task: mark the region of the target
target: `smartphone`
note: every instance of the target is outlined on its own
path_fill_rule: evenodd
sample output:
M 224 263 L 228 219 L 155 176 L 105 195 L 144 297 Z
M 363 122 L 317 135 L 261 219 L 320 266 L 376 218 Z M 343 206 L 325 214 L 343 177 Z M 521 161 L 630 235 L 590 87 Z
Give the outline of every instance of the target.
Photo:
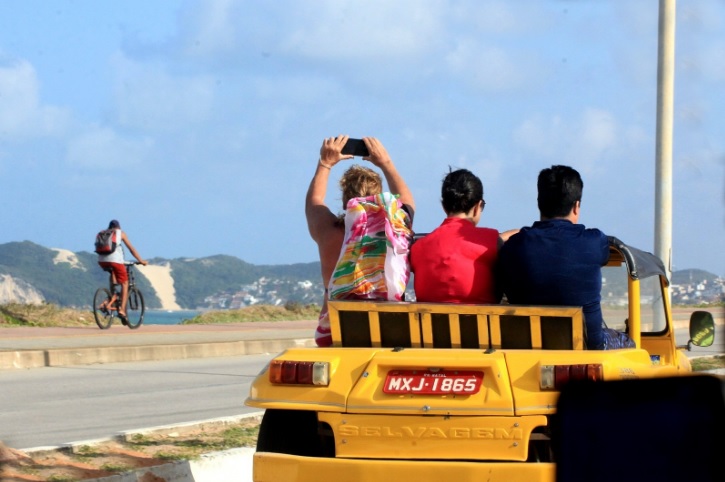
M 362 139 L 354 139 L 350 138 L 346 143 L 341 152 L 346 155 L 351 155 L 360 157 L 364 157 L 370 155 L 367 147 Z

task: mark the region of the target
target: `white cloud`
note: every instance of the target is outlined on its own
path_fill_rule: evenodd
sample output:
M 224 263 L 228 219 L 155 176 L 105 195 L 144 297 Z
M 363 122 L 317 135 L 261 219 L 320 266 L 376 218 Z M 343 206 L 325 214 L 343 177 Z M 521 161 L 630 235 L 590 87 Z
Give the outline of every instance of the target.
M 149 158 L 154 142 L 149 138 L 134 139 L 121 136 L 112 129 L 93 125 L 84 132 L 68 142 L 67 159 L 74 167 L 90 168 L 109 171 L 124 170 L 132 168 L 137 165 L 141 164 Z
M 440 32 L 439 16 L 439 6 L 413 1 L 390 2 L 383 0 L 373 0 L 364 2 L 345 2 L 333 0 L 308 3 L 310 9 L 302 14 L 305 21 L 300 21 L 299 14 L 294 20 L 296 26 L 283 36 L 281 47 L 284 51 L 298 54 L 308 58 L 327 60 L 338 60 L 356 62 L 363 69 L 367 59 L 381 60 L 409 56 L 417 57 L 430 50 L 430 45 L 435 42 Z
M 0 65 L 0 138 L 29 139 L 57 135 L 64 130 L 69 120 L 69 115 L 65 110 L 54 106 L 42 105 L 40 99 L 40 85 L 34 68 L 28 61 L 18 61 L 4 66 Z
M 719 41 L 708 44 L 701 54 L 701 61 L 700 63 L 704 79 L 711 82 L 720 83 L 725 82 L 725 57 L 722 52 L 725 52 L 725 41 Z M 721 84 L 719 88 L 723 88 Z
M 575 138 L 579 140 L 581 147 L 592 152 L 594 159 L 598 158 L 604 152 L 616 146 L 617 125 L 613 116 L 610 112 L 599 109 L 587 109 L 584 113 L 579 134 Z
M 118 120 L 121 125 L 153 131 L 173 131 L 204 123 L 210 118 L 214 96 L 214 80 L 210 75 L 189 76 L 169 73 L 162 66 L 148 63 L 136 62 L 120 55 L 115 57 L 114 61 L 118 74 L 116 85 L 116 101 L 118 112 Z
M 232 51 L 235 47 L 236 36 L 233 12 L 234 0 L 208 0 L 201 3 L 193 12 L 193 34 L 187 39 L 184 48 L 185 53 L 193 57 L 203 57 L 215 53 Z
M 503 35 L 509 34 L 517 35 L 539 29 L 544 26 L 551 20 L 543 8 L 542 2 L 536 1 L 526 2 L 525 8 L 520 7 L 525 3 L 520 0 L 514 4 L 508 0 L 475 0 L 468 2 L 457 2 L 449 8 L 451 20 L 462 25 L 470 25 L 476 32 L 488 34 Z
M 552 116 L 548 120 L 539 116 L 528 119 L 519 126 L 514 133 L 514 138 L 519 144 L 539 157 L 555 161 L 586 166 L 590 169 L 594 169 L 596 162 L 612 152 L 620 149 L 618 141 L 618 134 L 620 130 L 614 117 L 611 113 L 605 110 L 593 108 L 588 108 L 582 112 L 578 119 L 566 120 L 559 116 Z M 626 139 L 637 139 L 635 132 Z
M 454 49 L 450 51 L 446 57 L 446 62 L 451 72 L 462 78 L 475 87 L 485 90 L 500 91 L 518 88 L 524 80 L 524 69 L 518 66 L 511 56 L 506 50 L 496 47 L 483 45 L 471 38 L 460 40 Z

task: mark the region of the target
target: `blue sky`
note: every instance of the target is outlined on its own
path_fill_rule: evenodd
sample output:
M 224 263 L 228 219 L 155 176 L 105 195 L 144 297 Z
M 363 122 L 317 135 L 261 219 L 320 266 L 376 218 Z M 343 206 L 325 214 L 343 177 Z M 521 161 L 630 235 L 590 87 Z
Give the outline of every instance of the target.
M 91 252 L 94 233 L 117 217 L 144 258 L 201 257 L 227 253 L 257 265 L 317 261 L 317 251 L 307 232 L 303 203 L 323 137 L 340 134 L 377 136 L 385 145 L 417 198 L 416 232 L 433 230 L 444 217 L 439 202 L 440 182 L 449 166 L 469 168 L 483 179 L 487 204 L 480 224 L 502 230 L 528 225 L 538 218 L 535 183 L 538 171 L 553 164 L 569 164 L 581 172 L 585 182 L 581 222 L 647 251 L 654 251 L 655 145 L 658 1 L 389 1 L 75 0 L 2 0 L 0 10 L 0 243 L 28 240 L 49 247 Z M 673 269 L 702 268 L 725 277 L 725 135 L 725 0 L 677 2 L 673 184 Z M 333 181 L 327 199 L 336 209 L 341 201 Z M 336 182 L 344 167 L 332 171 Z

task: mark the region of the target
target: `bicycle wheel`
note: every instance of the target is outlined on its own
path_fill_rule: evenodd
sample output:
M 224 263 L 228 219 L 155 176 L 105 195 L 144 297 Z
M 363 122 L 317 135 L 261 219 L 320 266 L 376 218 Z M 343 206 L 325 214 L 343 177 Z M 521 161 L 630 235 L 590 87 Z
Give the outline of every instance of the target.
M 94 295 L 93 308 L 93 312 L 96 323 L 100 329 L 107 329 L 112 325 L 113 316 L 111 308 L 108 304 L 112 295 L 109 290 L 105 288 L 98 288 Z M 105 302 L 106 308 L 101 309 L 101 307 Z
M 127 326 L 131 329 L 136 329 L 142 324 L 145 311 L 145 305 L 142 292 L 134 287 L 129 289 L 127 308 L 127 319 L 128 321 Z

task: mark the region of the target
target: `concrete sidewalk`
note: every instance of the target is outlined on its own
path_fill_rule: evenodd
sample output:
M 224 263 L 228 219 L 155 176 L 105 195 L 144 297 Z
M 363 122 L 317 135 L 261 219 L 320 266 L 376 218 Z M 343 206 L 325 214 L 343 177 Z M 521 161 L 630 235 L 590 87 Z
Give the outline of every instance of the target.
M 65 328 L 17 327 L 0 327 L 0 369 L 18 369 L 51 366 L 61 366 L 134 361 L 142 361 L 275 353 L 290 347 L 315 346 L 313 338 L 317 320 L 301 321 L 255 322 L 232 324 L 198 325 L 143 325 L 134 331 L 118 324 L 105 331 L 94 326 Z

